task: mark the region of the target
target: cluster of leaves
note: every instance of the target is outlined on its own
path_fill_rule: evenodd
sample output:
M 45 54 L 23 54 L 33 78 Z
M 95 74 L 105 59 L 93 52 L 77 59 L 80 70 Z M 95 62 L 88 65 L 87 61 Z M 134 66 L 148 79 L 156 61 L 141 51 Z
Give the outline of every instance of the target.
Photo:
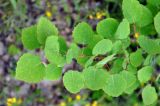
M 124 19 L 120 22 L 113 18 L 108 18 L 101 21 L 97 24 L 96 31 L 93 31 L 90 25 L 85 22 L 81 22 L 74 28 L 73 33 L 73 41 L 68 47 L 65 40 L 60 36 L 56 27 L 50 21 L 43 17 L 39 18 L 38 24 L 27 28 L 24 28 L 22 32 L 22 41 L 25 48 L 32 50 L 39 48 L 44 49 L 46 59 L 49 61 L 49 64 L 44 64 L 41 60 L 39 56 L 28 53 L 22 55 L 17 64 L 16 73 L 16 78 L 23 81 L 31 83 L 37 83 L 43 80 L 55 80 L 59 79 L 62 75 L 62 71 L 66 64 L 72 63 L 72 59 L 76 59 L 78 64 L 84 68 L 80 71 L 76 70 L 73 66 L 73 70 L 69 70 L 64 73 L 63 80 L 64 85 L 66 89 L 72 93 L 76 93 L 85 88 L 92 90 L 98 90 L 102 89 L 106 94 L 113 97 L 117 97 L 125 93 L 128 94 L 132 94 L 137 89 L 144 85 L 142 89 L 142 98 L 145 105 L 150 105 L 156 103 L 158 98 L 159 86 L 158 84 L 159 80 L 158 74 L 154 75 L 157 70 L 155 66 L 160 64 L 160 39 L 151 39 L 151 36 L 160 34 L 160 12 L 158 12 L 160 4 L 159 0 L 148 0 L 147 5 L 145 6 L 141 4 L 136 0 L 123 0 L 122 7 Z M 131 37 L 136 33 L 140 34 L 137 39 Z M 132 50 L 129 46 L 134 44 L 137 50 Z M 157 80 L 153 80 L 156 78 L 157 76 Z M 153 10 L 157 10 L 156 12 Z

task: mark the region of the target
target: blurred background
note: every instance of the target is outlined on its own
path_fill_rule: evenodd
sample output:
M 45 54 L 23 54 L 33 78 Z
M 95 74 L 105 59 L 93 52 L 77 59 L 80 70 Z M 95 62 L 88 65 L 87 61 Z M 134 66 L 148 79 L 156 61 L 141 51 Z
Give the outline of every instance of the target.
M 71 94 L 67 92 L 62 84 L 57 81 L 44 81 L 38 84 L 29 84 L 19 81 L 14 78 L 15 72 L 16 63 L 18 59 L 23 53 L 27 51 L 23 46 L 21 42 L 21 34 L 22 28 L 35 24 L 40 16 L 45 16 L 49 19 L 56 25 L 60 33 L 69 43 L 72 39 L 72 31 L 75 25 L 82 21 L 88 22 L 95 30 L 96 23 L 105 18 L 112 17 L 121 20 L 123 16 L 121 10 L 121 6 L 122 0 L 0 0 L 0 106 L 140 106 L 138 102 L 142 101 L 139 94 L 125 95 L 121 97 L 117 98 L 113 98 L 105 95 L 103 91 L 94 91 L 84 90 L 77 94 Z M 147 2 L 144 0 L 139 0 L 143 5 Z M 43 52 L 42 50 L 37 52 Z

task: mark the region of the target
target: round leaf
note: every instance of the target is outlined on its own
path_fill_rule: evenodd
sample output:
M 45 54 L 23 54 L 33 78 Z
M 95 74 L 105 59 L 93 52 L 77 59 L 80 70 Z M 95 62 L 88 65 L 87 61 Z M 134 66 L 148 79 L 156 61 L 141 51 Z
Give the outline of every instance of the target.
M 106 84 L 103 89 L 105 93 L 106 93 L 111 96 L 116 97 L 120 96 L 125 90 L 127 85 L 127 83 L 125 79 L 124 79 L 122 75 L 118 74 L 113 74 L 115 75 L 111 75 L 107 81 Z
M 50 21 L 46 18 L 45 17 L 41 17 L 38 22 L 37 27 L 37 38 L 40 44 L 45 44 L 45 41 L 48 36 L 54 35 L 58 35 L 58 31 L 55 25 Z
M 160 12 L 158 12 L 156 16 L 154 18 L 154 23 L 156 31 L 160 34 Z
M 102 39 L 104 40 L 99 41 L 94 47 L 92 51 L 92 54 L 95 55 L 101 55 L 99 54 L 103 55 L 112 50 L 113 45 L 111 40 L 107 39 Z
M 45 71 L 45 78 L 43 79 L 50 80 L 58 80 L 60 77 L 62 73 L 62 69 L 58 67 L 56 67 L 56 66 L 52 64 L 48 64 Z
M 142 12 L 141 6 L 138 0 L 123 0 L 122 4 L 122 8 L 124 17 L 128 20 L 130 24 L 134 23 L 138 21 L 140 21 Z
M 118 22 L 118 21 L 112 18 L 108 18 L 106 19 L 105 19 L 101 21 L 97 24 L 96 30 L 98 34 L 103 36 L 105 38 L 113 38 L 119 23 Z
M 156 102 L 158 98 L 155 88 L 150 85 L 148 85 L 143 89 L 142 94 L 143 103 L 146 105 L 151 105 L 155 103 L 153 102 Z
M 142 55 L 142 51 L 139 49 L 135 52 L 130 54 L 130 63 L 135 67 L 137 67 L 141 65 L 144 59 Z
M 30 27 L 24 28 L 22 31 L 22 42 L 25 48 L 30 49 L 30 50 L 35 49 L 40 47 L 40 45 L 37 39 L 37 27 L 36 26 L 32 26 Z
M 153 54 L 156 54 L 160 53 L 160 46 L 158 41 L 156 40 L 150 39 L 144 36 L 140 36 L 139 35 L 138 42 L 141 48 L 147 52 L 147 53 L 155 55 Z
M 125 92 L 126 93 L 130 94 L 131 93 L 138 87 L 137 79 L 135 75 L 133 73 L 126 71 L 122 71 L 121 74 L 125 80 L 126 80 L 127 84 Z
M 151 12 L 148 8 L 143 5 L 140 5 L 141 7 L 142 12 L 140 20 L 137 21 L 136 24 L 141 27 L 143 27 L 152 23 L 153 21 L 153 17 Z
M 150 80 L 153 72 L 153 68 L 150 66 L 146 66 L 142 68 L 138 71 L 138 79 L 141 83 L 145 83 L 149 80 Z
M 106 71 L 106 70 L 101 69 L 97 69 L 93 67 L 90 67 L 86 69 L 83 71 L 83 73 L 85 81 L 85 86 L 90 89 L 93 90 L 98 90 L 103 88 L 109 75 L 108 74 Z
M 115 34 L 115 37 L 118 39 L 126 39 L 130 33 L 130 27 L 129 23 L 127 19 L 123 19 L 123 20 L 119 25 L 117 30 Z
M 40 57 L 27 53 L 27 54 L 22 55 L 19 60 L 17 64 L 16 73 L 16 79 L 24 81 L 30 83 L 37 83 L 41 81 L 42 80 L 43 80 L 45 73 L 45 68 L 43 64 L 41 62 Z
M 81 44 L 88 44 L 91 40 L 92 42 L 93 36 L 94 34 L 92 29 L 91 26 L 84 22 L 83 22 L 81 23 L 80 23 L 74 28 L 73 33 L 73 37 L 75 42 Z
M 70 70 L 64 74 L 63 78 L 63 82 L 65 87 L 69 92 L 74 93 L 78 93 L 84 86 L 84 78 L 82 73 L 76 71 L 72 71 Z
M 45 50 L 45 55 L 50 62 L 60 66 L 63 66 L 65 62 L 64 58 L 60 53 L 60 46 L 58 40 L 58 36 L 49 36 L 46 41 L 45 47 L 44 52 Z

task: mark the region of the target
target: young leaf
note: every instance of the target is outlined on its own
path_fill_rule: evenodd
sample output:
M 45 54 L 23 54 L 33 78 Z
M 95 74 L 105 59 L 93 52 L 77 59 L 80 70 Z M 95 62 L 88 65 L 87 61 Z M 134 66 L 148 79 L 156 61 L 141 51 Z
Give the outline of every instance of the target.
M 63 77 L 63 82 L 65 87 L 69 92 L 74 93 L 78 93 L 84 86 L 84 78 L 82 73 L 75 71 L 69 70 L 71 71 L 66 72 Z
M 138 21 L 140 21 L 142 14 L 141 16 L 142 12 L 141 6 L 138 0 L 123 0 L 122 4 L 122 8 L 124 17 L 128 20 L 130 24 L 135 23 Z
M 40 57 L 27 53 L 27 54 L 22 55 L 19 60 L 17 64 L 16 73 L 16 79 L 24 81 L 30 83 L 37 83 L 41 81 L 42 80 L 43 80 L 45 73 L 45 68 L 43 64 L 41 62 Z
M 142 68 L 138 71 L 138 79 L 141 83 L 145 83 L 150 80 L 153 72 L 153 67 L 149 66 L 146 66 Z
M 44 48 L 46 58 L 52 63 L 60 66 L 63 66 L 65 62 L 64 58 L 60 53 L 60 48 L 58 40 L 58 36 L 49 36 L 46 41 L 45 48 L 45 50 Z
M 126 80 L 124 79 L 122 75 L 118 74 L 114 74 L 110 76 L 106 83 L 106 84 L 103 89 L 105 93 L 106 93 L 110 96 L 117 97 L 119 96 L 125 91 L 127 84 Z
M 121 41 L 119 40 L 118 40 L 114 42 L 112 49 L 112 53 L 116 54 L 122 52 L 123 45 Z
M 94 47 L 92 51 L 92 54 L 95 55 L 103 55 L 112 50 L 112 45 L 113 47 L 112 42 L 112 41 L 108 39 L 104 39 L 100 41 L 94 46 Z
M 22 42 L 25 48 L 30 49 L 30 50 L 35 49 L 40 47 L 40 45 L 37 39 L 37 28 L 34 24 L 34 26 L 31 26 L 23 29 L 22 32 Z
M 95 66 L 98 67 L 102 67 L 110 61 L 116 58 L 114 57 L 115 55 L 116 54 L 111 54 L 113 55 L 108 56 L 102 60 L 98 62 Z
M 157 93 L 156 92 L 155 88 L 150 85 L 148 85 L 143 89 L 142 94 L 143 103 L 146 105 L 151 105 L 155 103 L 157 101 L 158 97 Z
M 139 36 L 138 41 L 139 44 L 141 48 L 147 52 L 147 53 L 152 55 L 159 54 L 160 52 L 160 46 L 158 41 L 156 40 L 150 39 L 144 36 Z
M 52 64 L 48 64 L 45 71 L 45 75 L 44 79 L 49 80 L 58 80 L 60 77 L 62 73 L 62 69 L 58 67 L 56 67 L 56 66 Z
M 130 63 L 135 67 L 137 67 L 141 65 L 144 59 L 142 55 L 142 51 L 139 49 L 135 52 L 130 54 Z
M 109 75 L 106 71 L 106 70 L 101 69 L 97 69 L 94 67 L 90 67 L 86 69 L 84 69 L 83 73 L 85 81 L 85 86 L 90 89 L 93 90 L 98 90 L 103 88 L 104 87 L 107 80 L 109 76 Z
M 72 45 L 71 43 L 71 46 L 69 50 L 67 51 L 66 58 L 67 63 L 70 63 L 74 57 L 75 59 L 78 58 L 78 57 L 80 53 L 80 49 L 77 45 L 73 43 Z
M 105 19 L 101 21 L 97 24 L 96 30 L 98 34 L 103 36 L 105 38 L 113 38 L 119 23 L 118 22 L 118 21 L 112 18 L 108 18 L 106 19 Z
M 115 34 L 116 39 L 126 39 L 130 33 L 130 27 L 129 23 L 127 19 L 123 19 L 123 20 L 119 25 L 117 30 Z
M 94 34 L 92 29 L 90 25 L 85 22 L 81 22 L 83 23 L 80 23 L 74 28 L 73 33 L 73 37 L 75 42 L 79 44 L 87 44 L 93 40 L 93 36 Z
M 58 31 L 55 25 L 50 21 L 46 18 L 45 17 L 41 17 L 38 22 L 37 27 L 37 38 L 40 44 L 45 44 L 45 41 L 48 36 L 53 35 L 58 35 Z
M 89 67 L 93 62 L 95 57 L 96 56 L 93 56 L 91 57 L 87 60 L 85 64 L 85 68 Z
M 154 18 L 154 23 L 156 31 L 160 34 L 160 12 L 158 12 L 156 16 Z

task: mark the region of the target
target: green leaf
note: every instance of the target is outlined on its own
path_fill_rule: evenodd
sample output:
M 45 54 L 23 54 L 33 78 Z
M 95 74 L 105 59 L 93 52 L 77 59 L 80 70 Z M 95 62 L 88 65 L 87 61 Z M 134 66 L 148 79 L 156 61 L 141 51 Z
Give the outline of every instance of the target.
M 147 0 L 147 3 L 153 5 L 157 7 L 160 6 L 160 0 Z
M 142 68 L 138 71 L 138 79 L 141 83 L 145 83 L 150 80 L 153 73 L 153 67 L 150 66 L 146 66 Z
M 153 16 L 151 12 L 148 8 L 143 5 L 141 5 L 142 13 L 140 18 L 141 19 L 137 21 L 136 24 L 141 27 L 143 27 L 152 23 L 153 21 Z
M 120 73 L 126 81 L 127 85 L 125 91 L 125 93 L 129 94 L 133 92 L 138 86 L 137 79 L 135 75 L 130 72 L 123 70 L 125 71 L 123 71 Z
M 137 80 L 131 85 L 133 86 L 130 86 L 127 90 L 126 88 L 125 93 L 130 94 L 134 93 L 134 91 L 138 88 L 140 84 L 138 80 Z
M 110 96 L 117 97 L 121 95 L 125 90 L 127 85 L 127 83 L 123 77 L 122 75 L 118 74 L 114 74 L 110 76 L 106 83 L 106 84 L 103 89 L 105 93 L 106 93 Z
M 139 36 L 138 41 L 139 44 L 141 48 L 147 52 L 147 53 L 152 55 L 159 54 L 160 52 L 160 46 L 158 41 L 156 40 L 150 39 L 144 36 Z
M 109 75 L 106 70 L 101 69 L 97 69 L 94 67 L 90 67 L 86 69 L 84 69 L 83 73 L 85 81 L 85 87 L 86 87 L 92 90 L 98 90 L 103 88 L 104 87 L 107 80 L 109 76 Z
M 132 72 L 130 73 L 136 74 L 137 72 L 137 68 L 130 64 L 127 66 L 127 71 Z
M 124 55 L 125 57 L 122 65 L 123 69 L 126 69 L 129 62 L 129 54 L 127 50 L 122 51 L 124 52 Z
M 11 3 L 15 11 L 16 11 L 17 7 L 17 1 L 15 0 L 10 0 Z
M 45 17 L 41 17 L 38 22 L 37 27 L 37 38 L 40 44 L 45 44 L 45 41 L 48 36 L 54 35 L 58 35 L 58 31 L 55 25 L 50 21 L 46 18 Z
M 89 41 L 88 47 L 92 49 L 93 49 L 93 48 L 99 41 L 103 39 L 104 38 L 100 35 L 95 35 L 94 34 L 93 39 L 90 43 Z
M 118 41 L 114 42 L 112 49 L 112 53 L 116 53 L 115 54 L 122 52 L 122 46 L 123 46 L 121 41 L 120 40 L 116 40 Z
M 45 73 L 45 68 L 43 64 L 41 62 L 40 57 L 27 53 L 28 54 L 23 54 L 20 58 L 17 64 L 16 73 L 16 79 L 24 81 L 30 83 L 37 83 L 41 81 L 42 80 L 43 80 Z
M 92 54 L 95 55 L 101 55 L 99 54 L 103 55 L 112 50 L 112 45 L 113 47 L 112 41 L 108 39 L 104 39 L 100 41 L 94 46 L 94 47 L 92 51 Z
M 156 16 L 154 18 L 154 25 L 156 30 L 160 35 L 160 12 L 158 12 Z
M 160 67 L 160 56 L 159 54 L 156 58 L 156 62 Z
M 130 54 L 130 63 L 135 67 L 137 67 L 141 65 L 144 59 L 142 55 L 142 52 L 139 48 L 137 51 Z
M 105 19 L 101 21 L 97 24 L 96 30 L 98 34 L 103 36 L 105 38 L 113 38 L 119 23 L 118 22 L 118 21 L 112 18 L 108 18 L 106 19 Z
M 8 49 L 8 54 L 12 56 L 13 56 L 19 53 L 20 51 L 20 49 L 13 44 L 9 46 Z
M 141 6 L 138 0 L 123 0 L 122 5 L 122 9 L 124 17 L 128 20 L 130 24 L 136 23 L 136 22 L 141 20 L 142 12 Z
M 45 47 L 44 52 L 45 50 L 45 55 L 46 57 L 50 62 L 59 66 L 63 66 L 65 62 L 64 58 L 60 53 L 60 46 L 58 40 L 58 36 L 49 36 L 46 41 Z
M 156 92 L 155 88 L 150 85 L 148 85 L 143 89 L 142 94 L 143 103 L 146 105 L 151 105 L 155 103 L 157 101 L 158 97 L 157 93 Z
M 58 39 L 59 44 L 60 48 L 60 53 L 62 54 L 66 54 L 66 53 L 68 49 L 66 42 L 66 40 L 61 36 L 59 36 Z
M 116 39 L 126 39 L 130 33 L 130 27 L 129 23 L 127 19 L 123 19 L 121 23 L 119 25 L 115 34 Z
M 73 33 L 73 37 L 75 42 L 79 44 L 87 44 L 91 42 L 93 38 L 93 36 L 94 34 L 92 29 L 90 25 L 85 22 L 82 22 L 80 23 L 74 28 Z
M 67 51 L 66 58 L 67 63 L 70 63 L 74 57 L 75 59 L 78 58 L 78 57 L 80 53 L 80 49 L 77 45 L 73 43 L 72 45 L 71 43 L 71 46 L 69 50 Z
M 87 60 L 85 64 L 85 68 L 89 67 L 93 62 L 95 57 L 96 56 L 93 56 L 91 57 Z
M 22 42 L 25 48 L 30 49 L 30 50 L 35 49 L 40 47 L 40 45 L 37 39 L 37 28 L 34 24 L 34 26 L 31 26 L 23 29 L 22 32 Z
M 152 63 L 153 55 L 148 55 L 145 60 L 144 62 L 144 66 L 151 65 Z
M 111 55 L 106 57 L 102 60 L 97 63 L 96 66 L 97 67 L 102 67 L 110 61 L 116 58 L 114 56 L 116 55 L 114 54 Z
M 56 66 L 52 64 L 48 64 L 45 71 L 45 75 L 44 79 L 49 80 L 58 80 L 61 76 L 62 72 L 62 68 L 58 67 L 56 67 Z
M 63 82 L 65 87 L 69 92 L 74 93 L 78 93 L 84 86 L 84 78 L 82 73 L 75 71 L 70 70 L 64 74 L 63 78 Z
M 156 33 L 155 28 L 153 24 L 150 24 L 144 27 L 139 27 L 140 36 L 141 35 L 155 35 Z M 136 28 L 138 29 L 138 25 Z
M 123 65 L 123 60 L 125 59 L 121 58 L 117 58 L 113 63 L 112 67 L 110 71 L 110 73 L 114 74 L 117 73 L 118 73 L 123 70 L 122 63 Z
M 127 49 L 130 45 L 131 44 L 131 40 L 128 36 L 128 38 L 124 39 L 121 40 L 123 47 L 123 49 Z

